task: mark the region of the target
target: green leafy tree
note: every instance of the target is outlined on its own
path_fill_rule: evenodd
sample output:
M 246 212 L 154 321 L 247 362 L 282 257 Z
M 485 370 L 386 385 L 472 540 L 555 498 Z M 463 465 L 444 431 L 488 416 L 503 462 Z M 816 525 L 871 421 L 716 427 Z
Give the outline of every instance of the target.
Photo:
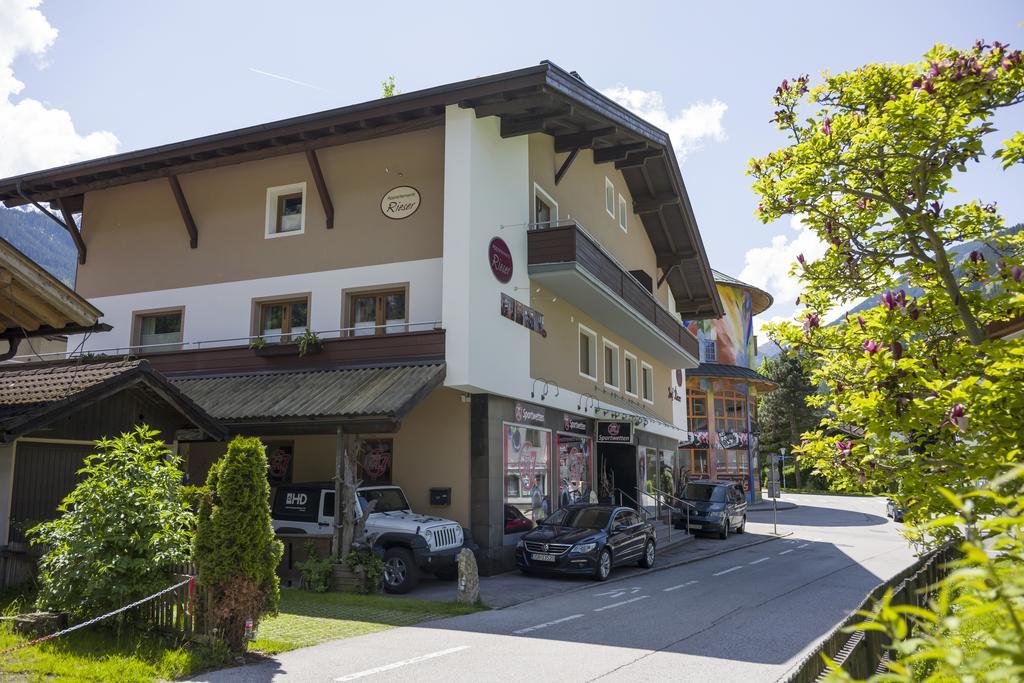
M 771 332 L 778 342 L 801 350 L 815 383 L 828 388 L 810 403 L 825 412 L 818 429 L 807 432 L 799 450 L 840 487 L 888 488 L 904 504 L 914 537 L 924 544 L 955 538 L 967 555 L 928 610 L 880 605 L 865 626 L 889 632 L 896 655 L 885 680 L 963 680 L 977 673 L 977 680 L 1015 680 L 1021 676 L 1023 634 L 1021 620 L 1024 553 L 1020 545 L 1022 449 L 1024 442 L 1024 339 L 990 339 L 988 326 L 1012 319 L 1024 309 L 1024 236 L 1006 231 L 996 206 L 976 200 L 954 201 L 954 182 L 970 162 L 983 160 L 996 113 L 1024 101 L 1024 57 L 1004 44 L 979 42 L 965 51 L 937 45 L 919 63 L 870 65 L 838 75 L 825 74 L 822 84 L 811 88 L 807 75 L 783 82 L 776 91 L 776 122 L 790 144 L 750 163 L 761 216 L 767 222 L 794 213 L 828 245 L 824 256 L 812 261 L 800 256 L 796 265 L 806 310 L 797 322 L 775 326 Z M 848 301 L 884 292 L 878 305 L 838 325 L 822 326 L 821 319 Z M 993 154 L 1009 168 L 1021 160 L 1022 135 L 1018 133 Z M 1000 256 L 991 260 L 979 251 L 960 255 L 958 244 L 977 239 Z M 844 424 L 864 430 L 861 440 L 834 436 Z
M 269 502 L 268 466 L 264 444 L 256 437 L 236 437 L 228 446 L 226 454 L 211 467 L 207 480 L 208 496 L 200 506 L 193 553 L 201 585 L 205 588 L 210 604 L 211 625 L 234 652 L 244 649 L 246 622 L 251 620 L 254 629 L 263 615 L 276 612 L 279 596 L 279 583 L 276 570 L 284 549 L 272 530 Z
M 32 542 L 48 548 L 40 561 L 38 604 L 43 608 L 65 612 L 82 619 L 107 612 L 171 585 L 173 567 L 187 559 L 194 517 L 189 510 L 180 485 L 182 474 L 177 456 L 172 455 L 153 429 L 142 426 L 117 438 L 97 440 L 95 453 L 84 458 L 83 479 L 59 506 L 60 518 L 38 525 L 28 532 Z
M 765 360 L 759 368 L 760 373 L 777 384 L 777 388 L 770 392 L 758 394 L 758 423 L 761 429 L 760 449 L 763 454 L 779 453 L 783 447 L 792 454 L 795 446 L 801 443 L 803 433 L 817 426 L 819 421 L 818 414 L 808 404 L 807 399 L 817 392 L 804 363 L 795 351 L 784 348 L 778 357 Z M 794 461 L 797 488 L 802 487 L 801 473 L 798 461 Z
M 382 98 L 388 98 L 402 93 L 397 86 L 395 77 L 393 74 L 387 76 L 387 78 L 381 82 L 382 90 Z

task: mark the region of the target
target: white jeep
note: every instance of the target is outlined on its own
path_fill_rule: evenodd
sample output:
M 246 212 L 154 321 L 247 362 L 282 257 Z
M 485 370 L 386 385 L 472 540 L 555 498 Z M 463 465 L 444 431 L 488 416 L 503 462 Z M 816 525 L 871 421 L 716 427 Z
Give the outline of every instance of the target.
M 357 489 L 357 516 L 362 516 L 362 512 L 371 501 L 376 501 L 372 513 L 367 517 L 366 532 L 375 552 L 382 556 L 384 563 L 384 590 L 393 593 L 407 593 L 418 584 L 421 571 L 430 572 L 445 580 L 454 580 L 458 573 L 456 557 L 462 547 L 467 546 L 468 532 L 455 521 L 414 513 L 400 486 L 363 486 Z M 272 508 L 272 525 L 277 534 L 331 536 L 334 530 L 335 492 L 333 483 L 307 483 L 303 484 L 283 484 L 277 487 Z

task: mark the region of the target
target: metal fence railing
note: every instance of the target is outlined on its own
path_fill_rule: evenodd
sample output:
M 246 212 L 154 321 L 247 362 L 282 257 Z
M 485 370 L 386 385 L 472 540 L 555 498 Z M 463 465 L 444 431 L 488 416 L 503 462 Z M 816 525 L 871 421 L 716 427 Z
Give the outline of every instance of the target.
M 851 633 L 843 630 L 865 618 L 855 612 L 834 629 L 814 650 L 809 653 L 785 679 L 789 683 L 808 683 L 825 680 L 828 672 L 822 653 L 838 664 L 845 672 L 859 679 L 865 679 L 877 673 L 884 673 L 886 669 L 884 663 L 889 658 L 887 634 L 877 631 L 855 631 Z M 926 607 L 940 580 L 950 572 L 948 564 L 960 554 L 954 546 L 950 545 L 929 553 L 895 577 L 875 588 L 857 609 L 869 612 L 890 587 L 893 591 L 892 604 Z M 908 622 L 908 633 L 913 626 Z

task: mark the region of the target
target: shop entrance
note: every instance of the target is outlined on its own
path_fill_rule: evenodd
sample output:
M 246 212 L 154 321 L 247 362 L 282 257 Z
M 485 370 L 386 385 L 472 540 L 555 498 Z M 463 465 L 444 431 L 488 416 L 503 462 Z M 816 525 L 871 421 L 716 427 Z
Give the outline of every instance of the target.
M 630 499 L 637 499 L 636 489 L 638 485 L 636 447 L 628 444 L 598 444 L 597 449 L 599 465 L 599 476 L 602 482 L 607 481 L 612 488 L 611 497 L 602 501 L 616 504 L 620 502 L 618 490 L 625 493 L 621 500 L 622 504 L 629 507 L 637 507 Z M 601 495 L 606 495 L 603 489 Z

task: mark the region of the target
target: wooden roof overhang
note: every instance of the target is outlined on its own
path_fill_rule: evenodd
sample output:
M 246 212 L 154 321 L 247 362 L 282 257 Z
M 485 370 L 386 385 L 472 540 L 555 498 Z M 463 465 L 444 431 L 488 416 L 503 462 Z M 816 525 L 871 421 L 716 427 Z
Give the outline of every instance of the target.
M 159 178 L 168 178 L 193 247 L 198 243 L 198 230 L 175 180 L 180 174 L 292 153 L 306 153 L 314 176 L 317 172 L 315 149 L 442 125 L 446 106 L 455 105 L 474 109 L 478 116 L 500 116 L 503 137 L 540 133 L 554 135 L 556 152 L 569 153 L 558 176 L 560 180 L 580 149 L 593 149 L 595 163 L 613 163 L 623 174 L 662 271 L 675 296 L 677 309 L 686 320 L 721 316 L 723 310 L 669 136 L 549 61 L 536 66 L 330 110 L 0 180 L 0 200 L 7 206 L 47 202 L 67 216 L 82 211 L 85 192 Z M 326 213 L 331 198 L 322 197 Z M 84 257 L 84 244 L 79 244 L 80 258 Z

